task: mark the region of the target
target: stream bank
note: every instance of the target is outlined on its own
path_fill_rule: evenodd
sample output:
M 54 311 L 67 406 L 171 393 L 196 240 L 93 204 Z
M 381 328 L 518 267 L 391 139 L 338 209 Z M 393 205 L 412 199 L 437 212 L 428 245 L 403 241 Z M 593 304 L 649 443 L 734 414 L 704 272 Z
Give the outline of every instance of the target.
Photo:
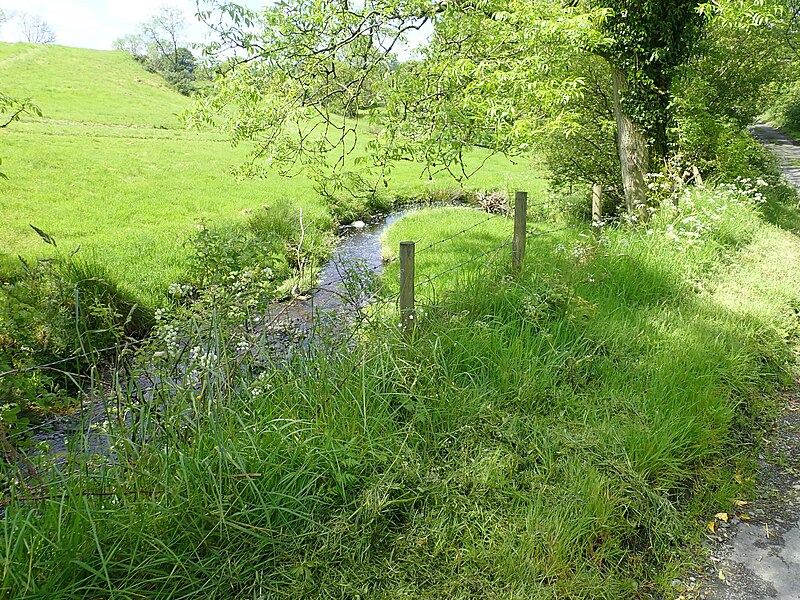
M 326 332 L 330 334 L 330 322 L 341 334 L 354 322 L 354 318 L 373 298 L 360 290 L 370 276 L 374 281 L 382 272 L 381 237 L 389 226 L 420 206 L 412 205 L 387 214 L 377 215 L 366 222 L 357 222 L 341 227 L 338 245 L 318 274 L 318 285 L 303 295 L 270 305 L 268 311 L 260 320 L 261 348 L 272 357 L 283 356 L 289 359 L 294 352 L 307 350 L 315 335 L 316 327 L 324 322 Z M 47 420 L 15 433 L 12 442 L 24 441 L 32 456 L 42 454 L 52 456 L 57 464 L 63 461 L 75 444 L 79 444 L 84 453 L 108 456 L 112 454 L 111 443 L 103 425 L 114 419 L 129 423 L 131 415 L 119 416 L 120 409 L 111 398 L 117 393 L 107 383 L 102 390 L 89 392 L 85 401 L 70 414 Z M 153 374 L 146 364 L 127 376 L 134 378 L 140 400 L 147 402 L 157 387 L 164 384 L 163 377 Z M 11 460 L 8 466 L 30 471 L 23 454 L 15 450 L 17 460 Z M 178 369 L 172 377 L 181 378 L 185 376 L 183 369 Z

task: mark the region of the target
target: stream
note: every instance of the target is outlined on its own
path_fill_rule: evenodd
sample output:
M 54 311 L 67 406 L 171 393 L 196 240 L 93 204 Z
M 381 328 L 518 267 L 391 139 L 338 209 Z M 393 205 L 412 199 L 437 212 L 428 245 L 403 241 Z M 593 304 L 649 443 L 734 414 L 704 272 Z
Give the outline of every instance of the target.
M 325 320 L 336 322 L 335 328 L 342 332 L 353 321 L 354 315 L 372 299 L 370 294 L 359 294 L 359 277 L 366 273 L 377 276 L 382 272 L 381 237 L 388 227 L 414 209 L 410 208 L 375 217 L 366 223 L 359 221 L 341 227 L 339 244 L 318 275 L 318 286 L 307 296 L 278 303 L 270 307 L 270 313 L 263 321 L 272 323 L 266 330 L 270 353 L 289 356 L 299 349 L 307 350 L 313 342 L 315 325 Z M 100 427 L 112 417 L 106 401 L 94 399 L 86 401 L 71 414 L 35 425 L 20 433 L 31 443 L 32 454 L 48 453 L 58 463 L 67 455 L 70 443 L 76 435 L 83 433 L 83 452 L 109 456 L 112 452 L 109 439 Z M 150 394 L 159 382 L 145 375 L 138 375 L 138 384 Z M 27 471 L 27 460 L 21 457 L 16 466 Z M 355 280 L 349 281 L 350 269 L 355 273 Z M 102 392 L 100 396 L 111 396 Z

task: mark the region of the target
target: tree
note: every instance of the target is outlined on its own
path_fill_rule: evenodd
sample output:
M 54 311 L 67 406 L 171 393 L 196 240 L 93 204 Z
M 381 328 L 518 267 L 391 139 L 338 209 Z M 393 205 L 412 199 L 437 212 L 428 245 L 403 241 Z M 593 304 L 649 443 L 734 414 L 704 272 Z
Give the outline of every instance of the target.
M 647 203 L 646 175 L 654 162 L 662 162 L 667 154 L 667 129 L 671 121 L 672 83 L 679 70 L 686 62 L 700 36 L 703 17 L 697 0 L 603 0 L 603 5 L 612 10 L 600 26 L 608 35 L 608 42 L 594 51 L 607 60 L 611 68 L 613 106 L 624 196 L 628 213 L 633 214 Z
M 13 19 L 14 15 L 13 11 L 6 10 L 4 9 L 0 9 L 0 28 L 6 23 Z
M 114 41 L 113 48 L 130 53 L 134 58 L 143 63 L 149 71 L 159 73 L 180 92 L 187 95 L 194 90 L 195 73 L 197 65 L 195 57 L 188 48 L 184 36 L 186 25 L 184 14 L 176 7 L 164 6 L 147 21 L 139 25 L 139 33 L 127 35 Z
M 48 23 L 38 15 L 23 12 L 18 15 L 18 19 L 20 30 L 25 39 L 28 43 L 41 44 L 50 44 L 55 43 L 56 39 L 55 33 Z
M 499 11 L 485 3 L 473 6 L 380 0 L 353 10 L 346 1 L 323 3 L 301 0 L 254 13 L 234 4 L 218 6 L 221 16 L 209 10 L 200 14 L 220 35 L 222 42 L 210 51 L 236 50 L 242 56 L 238 66 L 227 73 L 214 96 L 202 102 L 196 118 L 224 123 L 234 141 L 256 139 L 260 147 L 246 171 L 257 175 L 267 164 L 290 174 L 301 168 L 318 174 L 327 183 L 342 186 L 364 181 L 364 172 L 350 168 L 347 150 L 356 147 L 359 120 L 369 118 L 377 135 L 367 145 L 368 163 L 375 165 L 377 172 L 367 173 L 374 188 L 395 161 L 407 158 L 424 160 L 429 175 L 444 169 L 460 179 L 469 175 L 463 159 L 470 145 L 512 155 L 527 151 L 549 108 L 576 90 L 566 68 L 549 66 L 568 63 L 574 47 L 556 42 L 560 31 L 567 31 L 571 40 L 591 46 L 599 35 L 590 25 L 603 11 L 569 11 L 552 2 L 536 3 L 540 13 Z M 428 24 L 434 23 L 434 36 L 413 69 L 392 67 L 393 53 L 402 43 L 405 35 Z M 367 79 L 381 73 L 382 86 L 376 93 L 375 107 L 367 116 L 340 108 L 355 106 Z M 351 63 L 353 76 L 340 77 L 342 63 Z M 537 86 L 529 85 L 539 73 L 544 75 Z M 552 26 L 559 18 L 557 32 Z M 556 71 L 564 78 L 557 82 Z M 526 28 L 536 35 L 524 34 Z
M 174 70 L 178 69 L 180 61 L 179 49 L 185 44 L 183 37 L 186 28 L 185 17 L 181 10 L 173 6 L 162 6 L 157 13 L 148 20 L 140 25 L 141 35 L 147 45 L 153 49 L 154 53 L 171 64 Z
M 330 109 L 332 97 L 345 106 L 354 104 L 367 77 L 387 64 L 406 33 L 430 23 L 434 31 L 410 77 L 407 69 L 387 69 L 378 95 L 379 107 L 368 115 L 376 137 L 367 144 L 370 163 L 377 165 L 377 181 L 389 170 L 393 161 L 404 159 L 424 160 L 429 174 L 444 169 L 460 179 L 469 175 L 464 155 L 469 148 L 480 147 L 511 156 L 524 153 L 543 140 L 589 130 L 592 112 L 602 115 L 602 124 L 613 122 L 619 186 L 629 214 L 637 214 L 646 201 L 645 174 L 662 164 L 670 152 L 676 113 L 674 85 L 685 71 L 717 8 L 693 0 L 465 0 L 458 2 L 419 0 L 369 0 L 355 7 L 346 0 L 281 2 L 257 14 L 234 4 L 220 3 L 199 14 L 219 32 L 223 42 L 210 50 L 232 49 L 240 54 L 239 65 L 221 80 L 216 95 L 200 105 L 197 118 L 224 124 L 235 141 L 253 139 L 260 145 L 248 170 L 257 174 L 266 164 L 277 165 L 287 174 L 302 168 L 315 170 L 327 160 L 329 171 L 343 173 L 348 148 L 355 147 L 357 113 L 348 120 Z M 609 146 L 595 134 L 585 137 L 585 148 L 607 161 Z M 364 57 L 351 77 L 329 84 L 341 71 L 340 64 L 352 56 Z M 745 6 L 750 2 L 728 0 Z
M 141 35 L 135 34 L 128 34 L 120 38 L 115 39 L 112 43 L 112 49 L 119 50 L 128 53 L 141 62 L 145 61 L 147 57 L 147 47 Z

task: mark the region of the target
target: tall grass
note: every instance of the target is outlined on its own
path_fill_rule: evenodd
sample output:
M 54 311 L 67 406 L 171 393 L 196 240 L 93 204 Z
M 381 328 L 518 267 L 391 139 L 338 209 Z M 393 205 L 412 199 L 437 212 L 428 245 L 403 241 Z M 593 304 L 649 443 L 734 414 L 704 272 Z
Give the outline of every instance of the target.
M 130 415 L 105 424 L 114 448 L 110 458 L 88 452 L 79 443 L 58 466 L 41 467 L 47 486 L 12 484 L 0 538 L 4 551 L 2 594 L 10 598 L 399 598 L 632 598 L 669 593 L 668 583 L 686 558 L 685 545 L 702 535 L 701 516 L 728 509 L 749 490 L 738 475 L 769 413 L 767 394 L 789 367 L 800 298 L 800 271 L 783 268 L 800 260 L 800 242 L 795 235 L 763 224 L 756 209 L 727 192 L 692 197 L 680 214 L 665 208 L 646 230 L 612 226 L 601 236 L 537 238 L 524 274 L 513 278 L 501 263 L 441 283 L 436 307 L 430 307 L 410 343 L 399 334 L 393 314 L 384 321 L 376 314 L 345 349 L 323 338 L 288 358 L 268 354 L 265 332 L 256 327 L 244 352 L 241 329 L 223 325 L 231 311 L 217 301 L 171 325 L 181 328 L 186 349 L 159 342 L 142 359 L 162 370 L 152 390 L 141 389 L 134 378 L 119 382 L 116 392 Z M 699 238 L 682 233 L 693 215 L 708 225 Z M 720 220 L 702 220 L 702 214 L 725 214 Z

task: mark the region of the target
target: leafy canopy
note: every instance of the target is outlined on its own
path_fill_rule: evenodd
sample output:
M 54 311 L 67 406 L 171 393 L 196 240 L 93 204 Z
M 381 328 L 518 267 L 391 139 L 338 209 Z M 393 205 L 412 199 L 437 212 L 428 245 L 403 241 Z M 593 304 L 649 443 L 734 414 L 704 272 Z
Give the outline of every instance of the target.
M 469 0 L 453 2 L 430 0 L 369 0 L 355 5 L 347 0 L 284 0 L 257 12 L 229 2 L 209 1 L 199 14 L 219 35 L 221 41 L 208 48 L 209 54 L 235 55 L 213 93 L 199 102 L 189 121 L 215 124 L 227 130 L 233 142 L 255 141 L 255 151 L 240 173 L 254 176 L 274 167 L 288 176 L 302 171 L 314 174 L 325 192 L 375 190 L 397 160 L 422 161 L 429 176 L 445 170 L 459 180 L 469 176 L 465 154 L 476 147 L 513 157 L 529 151 L 536 144 L 555 135 L 565 139 L 584 130 L 598 109 L 588 97 L 612 100 L 610 78 L 601 82 L 595 74 L 617 70 L 627 78 L 617 109 L 640 130 L 655 159 L 660 160 L 672 149 L 675 109 L 673 87 L 708 32 L 711 17 L 732 22 L 743 15 L 752 22 L 783 15 L 780 0 L 717 0 L 713 4 L 690 0 Z M 399 62 L 396 57 L 412 32 L 430 32 L 427 43 L 417 49 L 411 61 Z M 608 157 L 608 149 L 600 142 L 592 152 Z M 615 160 L 637 160 L 622 154 Z

